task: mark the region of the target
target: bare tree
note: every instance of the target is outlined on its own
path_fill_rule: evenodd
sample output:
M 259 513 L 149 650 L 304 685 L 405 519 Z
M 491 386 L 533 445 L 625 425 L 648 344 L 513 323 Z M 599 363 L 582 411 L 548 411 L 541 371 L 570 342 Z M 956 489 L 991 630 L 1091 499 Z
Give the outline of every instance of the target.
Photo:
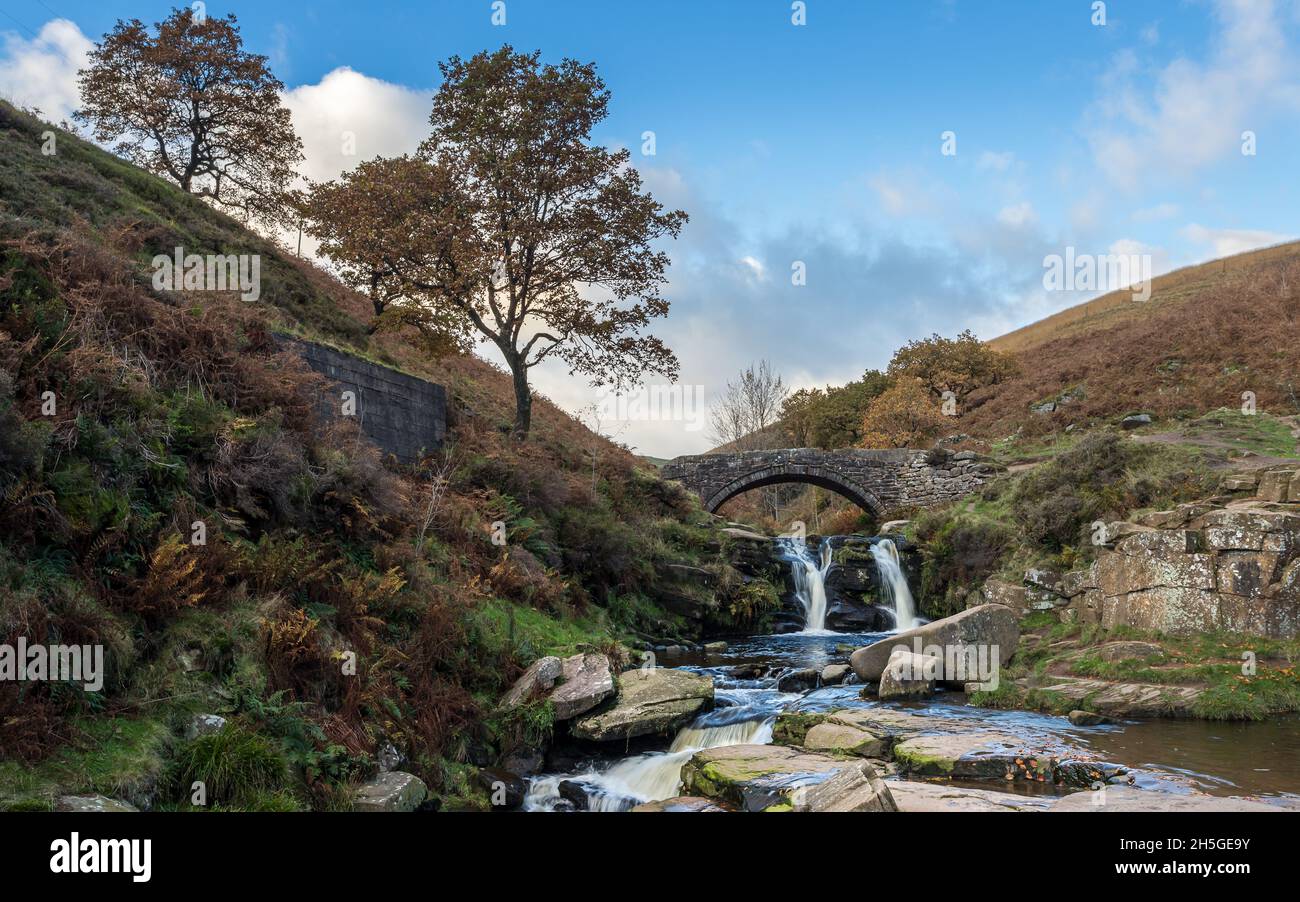
M 725 390 L 711 411 L 712 437 L 716 445 L 729 445 L 739 450 L 757 450 L 770 445 L 772 437 L 768 434 L 779 420 L 780 412 L 788 391 L 781 377 L 774 373 L 768 361 L 763 359 L 756 365 L 752 364 L 742 372 L 736 381 L 728 382 Z
M 736 381 L 728 382 L 725 390 L 711 411 L 712 438 L 717 446 L 726 445 L 738 450 L 759 450 L 772 447 L 776 438 L 774 428 L 779 421 L 781 408 L 789 392 L 780 376 L 774 373 L 768 360 L 762 360 L 756 365 L 752 364 L 740 374 Z M 779 485 L 762 490 L 764 505 L 776 520 L 780 519 L 781 498 Z

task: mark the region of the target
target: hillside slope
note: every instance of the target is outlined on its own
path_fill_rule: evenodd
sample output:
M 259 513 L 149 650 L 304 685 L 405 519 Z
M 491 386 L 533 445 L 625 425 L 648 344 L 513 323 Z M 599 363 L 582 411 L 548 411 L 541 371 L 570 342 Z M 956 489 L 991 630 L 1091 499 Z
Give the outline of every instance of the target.
M 556 727 L 545 703 L 497 711 L 500 694 L 538 656 L 598 648 L 618 661 L 650 639 L 699 636 L 704 629 L 742 623 L 776 604 L 770 585 L 742 582 L 726 562 L 727 548 L 693 499 L 543 400 L 534 406 L 534 438 L 522 447 L 506 435 L 513 408 L 509 380 L 473 356 L 428 360 L 402 336 L 367 336 L 369 304 L 312 266 L 164 182 L 62 131 L 52 157 L 41 153 L 46 123 L 0 103 L 0 641 L 103 645 L 107 674 L 102 692 L 70 682 L 0 684 L 0 808 L 51 808 L 64 793 L 105 793 L 143 807 L 188 809 L 194 780 L 208 785 L 208 807 L 273 810 L 350 807 L 355 786 L 394 753 L 446 806 L 484 805 L 474 768 L 537 749 Z M 277 329 L 324 341 L 449 385 L 454 415 L 451 443 L 419 468 L 399 467 L 361 440 L 352 424 L 316 420 L 321 380 L 269 338 Z M 246 304 L 230 292 L 154 290 L 149 261 L 180 246 L 188 253 L 260 254 L 263 300 Z M 194 739 L 186 731 L 199 713 L 227 717 L 226 729 Z M 716 588 L 680 583 L 681 572 L 704 573 Z
M 1300 385 L 1295 374 L 1300 363 L 1300 345 L 1293 339 L 1300 311 L 1300 243 L 1292 243 L 1183 270 L 1156 280 L 1150 301 L 1136 303 L 1127 291 L 1104 296 L 992 341 L 993 347 L 1014 353 L 1023 368 L 1019 377 L 973 394 L 961 419 L 961 430 L 993 441 L 1020 431 L 1028 436 L 1144 411 L 1160 417 L 1190 417 L 1223 407 L 1239 409 L 1245 392 L 1253 392 L 1258 409 L 1282 416 L 1300 413 Z M 1055 411 L 1036 412 L 1030 408 L 1055 401 Z

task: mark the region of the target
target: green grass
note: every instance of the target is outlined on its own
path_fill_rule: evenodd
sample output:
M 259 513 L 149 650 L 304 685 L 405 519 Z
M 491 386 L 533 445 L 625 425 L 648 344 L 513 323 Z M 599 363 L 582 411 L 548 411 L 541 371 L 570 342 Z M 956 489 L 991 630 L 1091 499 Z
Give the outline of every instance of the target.
M 54 796 L 68 794 L 101 794 L 125 800 L 140 806 L 152 800 L 163 775 L 168 743 L 173 733 L 159 717 L 115 718 L 84 717 L 73 721 L 71 725 L 78 739 L 36 766 L 10 760 L 0 762 L 0 808 L 23 807 L 35 804 L 51 804 Z
M 1239 457 L 1248 452 L 1263 456 L 1300 459 L 1300 450 L 1288 424 L 1263 411 L 1248 415 L 1234 409 L 1222 408 L 1210 412 L 1182 426 L 1180 431 L 1192 438 L 1208 438 L 1224 443 L 1229 457 Z

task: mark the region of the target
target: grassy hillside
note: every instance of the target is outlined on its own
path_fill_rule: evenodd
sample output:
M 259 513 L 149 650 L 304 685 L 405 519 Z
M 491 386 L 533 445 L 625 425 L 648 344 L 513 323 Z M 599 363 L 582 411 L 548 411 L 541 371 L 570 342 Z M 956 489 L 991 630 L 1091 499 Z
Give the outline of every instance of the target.
M 472 356 L 428 361 L 403 335 L 367 336 L 368 304 L 327 275 L 179 190 L 62 131 L 55 156 L 40 153 L 46 124 L 0 103 L 0 642 L 91 643 L 106 647 L 108 677 L 103 693 L 66 683 L 0 684 L 0 808 L 48 808 L 60 793 L 101 792 L 153 807 L 186 808 L 194 779 L 208 783 L 212 807 L 275 810 L 348 807 L 352 785 L 375 771 L 379 750 L 391 745 L 447 805 L 482 804 L 472 771 L 537 745 L 552 730 L 549 711 L 534 704 L 504 716 L 494 710 L 501 693 L 536 656 L 598 647 L 619 658 L 648 638 L 697 634 L 701 626 L 660 605 L 670 595 L 678 610 L 704 589 L 673 583 L 667 563 L 691 563 L 711 570 L 723 602 L 704 618 L 719 627 L 761 614 L 772 593 L 743 584 L 725 562 L 726 550 L 693 499 L 541 399 L 534 407 L 534 438 L 521 447 L 505 435 L 513 410 L 508 379 Z M 419 468 L 387 462 L 346 423 L 320 423 L 314 413 L 321 380 L 270 339 L 276 329 L 320 339 L 448 384 L 453 396 L 452 442 Z M 189 253 L 254 253 L 262 255 L 262 302 L 214 292 L 156 292 L 148 261 L 179 246 Z M 220 713 L 230 724 L 213 736 L 185 739 L 185 726 L 196 713 Z M 506 524 L 507 545 L 491 542 L 493 522 Z M 206 542 L 193 543 L 195 522 L 206 527 Z
M 1135 302 L 1127 292 L 1113 293 L 992 341 L 994 347 L 1014 353 L 1023 368 L 1018 377 L 973 395 L 961 420 L 961 430 L 995 441 L 1017 432 L 1032 436 L 1139 412 L 1186 420 L 1220 408 L 1240 409 L 1243 392 L 1254 392 L 1258 409 L 1281 417 L 1300 413 L 1300 386 L 1295 375 L 1300 364 L 1300 346 L 1293 339 L 1300 311 L 1300 243 L 1292 243 L 1187 269 L 1158 279 L 1148 302 Z M 1055 412 L 1033 413 L 1030 408 L 1053 400 L 1058 403 Z

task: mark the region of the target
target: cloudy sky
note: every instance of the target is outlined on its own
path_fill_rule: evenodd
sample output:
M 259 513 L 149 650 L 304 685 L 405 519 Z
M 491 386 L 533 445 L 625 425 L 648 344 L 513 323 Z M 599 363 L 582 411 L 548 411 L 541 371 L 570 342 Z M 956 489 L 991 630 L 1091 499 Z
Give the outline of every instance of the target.
M 681 359 L 681 381 L 711 398 L 746 364 L 765 357 L 792 387 L 841 383 L 886 364 L 895 348 L 912 337 L 971 329 L 988 339 L 1096 294 L 1044 289 L 1044 258 L 1057 254 L 1142 253 L 1160 271 L 1297 237 L 1300 196 L 1296 150 L 1300 134 L 1300 0 L 1112 0 L 1104 5 L 1090 0 L 805 0 L 805 25 L 795 25 L 788 0 L 504 0 L 505 23 L 495 24 L 492 0 L 207 4 L 208 14 L 236 13 L 248 47 L 270 57 L 307 150 L 306 175 L 331 178 L 362 159 L 411 151 L 423 136 L 439 60 L 502 45 L 595 61 L 613 94 L 611 114 L 593 138 L 629 149 L 656 197 L 692 217 L 671 251 L 671 317 L 656 328 Z M 164 19 L 171 4 L 70 0 L 0 0 L 0 94 L 60 119 L 77 107 L 75 74 L 90 46 L 120 18 Z M 602 425 L 642 453 L 669 456 L 708 449 L 708 431 L 684 422 L 636 422 Z M 540 391 L 575 412 L 597 394 L 556 362 L 533 375 Z M 357 155 L 343 155 L 343 133 L 356 134 Z M 654 155 L 643 154 L 645 132 L 654 134 Z M 791 284 L 796 264 L 806 273 L 806 285 Z

